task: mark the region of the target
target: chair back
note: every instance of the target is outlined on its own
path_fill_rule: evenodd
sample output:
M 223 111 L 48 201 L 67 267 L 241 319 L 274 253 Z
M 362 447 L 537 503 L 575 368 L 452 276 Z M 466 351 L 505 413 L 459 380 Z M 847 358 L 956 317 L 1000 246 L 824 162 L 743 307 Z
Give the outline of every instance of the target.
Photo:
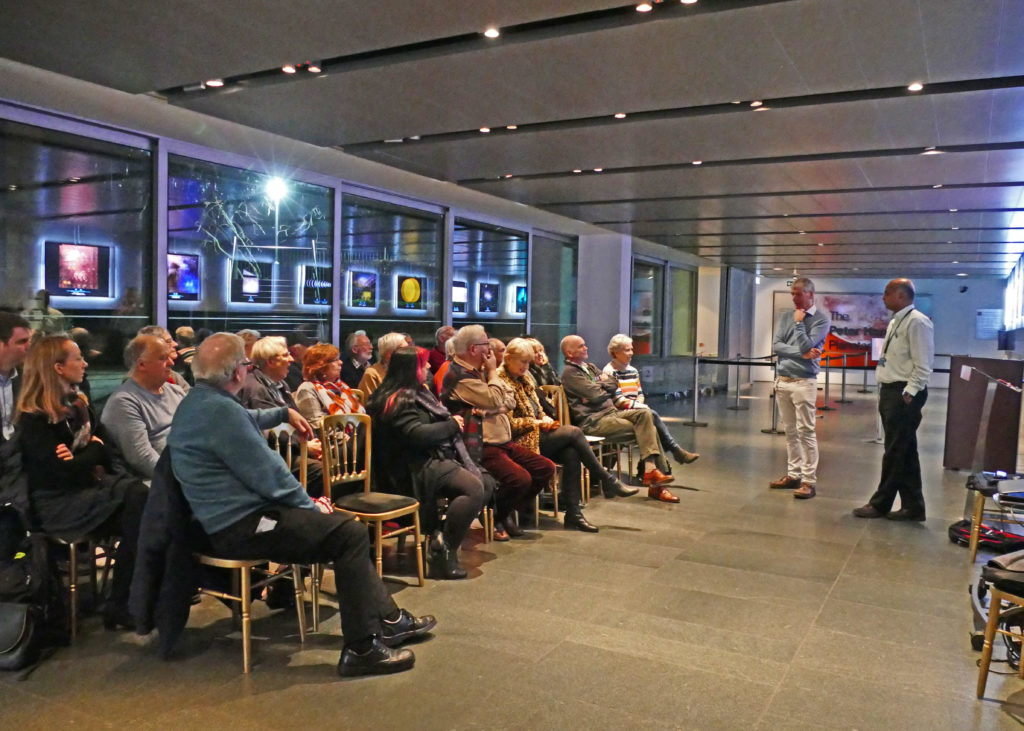
M 568 426 L 572 425 L 568 403 L 562 386 L 558 385 L 544 385 L 539 387 L 544 394 L 548 396 L 552 402 L 556 411 L 558 421 L 563 425 Z
M 366 414 L 336 414 L 324 417 L 320 427 L 320 437 L 322 450 L 321 460 L 324 479 L 324 494 L 333 499 L 333 487 L 343 484 L 363 481 L 363 492 L 370 492 L 371 440 L 371 417 Z
M 354 397 L 358 400 L 361 405 L 365 406 L 366 402 L 366 398 L 363 390 L 354 387 L 351 391 Z
M 294 469 L 296 455 L 297 451 L 299 474 L 298 478 L 304 489 L 307 488 L 308 460 L 308 448 L 305 440 L 298 441 L 298 445 L 292 438 L 296 430 L 289 423 L 284 423 L 267 431 L 267 437 L 268 445 L 280 455 L 289 469 Z

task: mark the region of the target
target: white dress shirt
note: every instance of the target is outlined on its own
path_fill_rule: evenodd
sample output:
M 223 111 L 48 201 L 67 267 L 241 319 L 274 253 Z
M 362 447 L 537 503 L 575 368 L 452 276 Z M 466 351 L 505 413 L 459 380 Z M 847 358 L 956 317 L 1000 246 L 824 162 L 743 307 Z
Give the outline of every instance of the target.
M 913 305 L 909 305 L 894 314 L 887 328 L 883 349 L 883 354 L 876 371 L 876 378 L 879 383 L 907 382 L 904 392 L 912 397 L 927 387 L 934 356 L 934 346 L 933 323 L 929 318 L 915 309 Z

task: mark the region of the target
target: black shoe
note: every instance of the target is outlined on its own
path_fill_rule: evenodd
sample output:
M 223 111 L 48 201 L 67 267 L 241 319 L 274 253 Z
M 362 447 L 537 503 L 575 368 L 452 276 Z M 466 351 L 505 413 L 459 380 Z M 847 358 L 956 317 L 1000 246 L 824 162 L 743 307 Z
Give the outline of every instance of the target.
M 896 521 L 907 521 L 922 522 L 926 520 L 926 516 L 924 511 L 917 512 L 906 508 L 901 508 L 901 509 L 891 512 L 886 516 L 889 520 Z
M 863 506 L 855 509 L 851 512 L 855 517 L 868 519 L 872 519 L 885 517 L 886 514 L 878 510 L 870 504 L 867 504 Z
M 118 629 L 129 629 L 133 630 L 137 627 L 134 618 L 125 607 L 106 607 L 103 613 L 103 625 L 106 630 L 110 631 L 114 631 Z
M 506 531 L 511 538 L 519 538 L 524 535 L 524 531 L 518 524 L 515 519 L 511 517 L 504 519 L 504 526 Z
M 429 571 L 431 578 L 443 580 L 458 580 L 467 578 L 467 573 L 458 563 L 457 549 L 448 546 L 443 543 L 441 551 L 433 551 L 429 554 L 428 561 Z
M 566 529 L 575 529 L 583 532 L 594 533 L 598 532 L 599 528 L 590 523 L 581 512 L 572 513 L 568 512 L 564 515 L 563 526 Z
M 436 618 L 430 614 L 419 617 L 414 616 L 404 609 L 400 609 L 398 619 L 393 622 L 382 620 L 381 624 L 382 634 L 380 639 L 383 644 L 389 647 L 396 647 L 410 640 L 424 635 L 430 632 L 436 624 Z
M 639 490 L 633 487 L 628 487 L 624 485 L 618 480 L 613 478 L 612 481 L 602 482 L 602 491 L 605 498 L 610 499 L 617 497 L 629 497 L 637 494 Z
M 296 606 L 296 597 L 293 582 L 283 579 L 274 582 L 268 590 L 265 602 L 268 608 L 272 610 L 287 609 L 294 610 Z
M 412 651 L 407 649 L 393 649 L 388 647 L 378 638 L 374 638 L 372 645 L 365 653 L 358 653 L 350 648 L 345 648 L 342 653 L 338 665 L 338 674 L 344 677 L 351 677 L 387 674 L 400 672 L 413 668 L 415 657 Z

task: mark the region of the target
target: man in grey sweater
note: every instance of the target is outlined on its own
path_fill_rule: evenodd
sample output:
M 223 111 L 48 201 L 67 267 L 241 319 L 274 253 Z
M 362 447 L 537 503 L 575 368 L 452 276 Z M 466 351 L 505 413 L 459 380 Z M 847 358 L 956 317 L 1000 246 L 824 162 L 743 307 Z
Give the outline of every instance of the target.
M 816 416 L 817 375 L 820 369 L 819 361 L 828 332 L 829 320 L 823 312 L 818 311 L 814 303 L 814 282 L 805 277 L 799 277 L 792 283 L 791 294 L 795 310 L 783 312 L 776 326 L 773 342 L 773 352 L 777 357 L 776 400 L 785 430 L 787 446 L 787 474 L 769 484 L 772 489 L 794 489 L 794 498 L 809 499 L 816 495 L 818 453 L 815 428 Z
M 101 421 L 113 443 L 116 459 L 131 472 L 148 482 L 152 477 L 155 466 L 164 448 L 175 411 L 185 396 L 185 390 L 169 380 L 174 361 L 174 349 L 159 336 L 145 334 L 136 336 L 125 348 L 125 362 L 130 377 L 111 394 L 101 416 Z

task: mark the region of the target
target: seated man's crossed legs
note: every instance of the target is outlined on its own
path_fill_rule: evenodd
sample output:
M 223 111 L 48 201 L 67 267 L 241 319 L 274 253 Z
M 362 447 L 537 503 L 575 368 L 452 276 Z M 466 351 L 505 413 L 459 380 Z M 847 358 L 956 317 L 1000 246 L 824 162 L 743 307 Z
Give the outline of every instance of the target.
M 633 435 L 637 441 L 644 467 L 643 482 L 648 488 L 648 497 L 665 502 L 680 502 L 678 498 L 664 486 L 674 479 L 665 473 L 668 469 L 668 464 L 661 447 L 651 411 L 647 409 L 631 409 L 617 412 L 604 417 L 588 427 L 587 434 L 612 438 L 616 436 Z

